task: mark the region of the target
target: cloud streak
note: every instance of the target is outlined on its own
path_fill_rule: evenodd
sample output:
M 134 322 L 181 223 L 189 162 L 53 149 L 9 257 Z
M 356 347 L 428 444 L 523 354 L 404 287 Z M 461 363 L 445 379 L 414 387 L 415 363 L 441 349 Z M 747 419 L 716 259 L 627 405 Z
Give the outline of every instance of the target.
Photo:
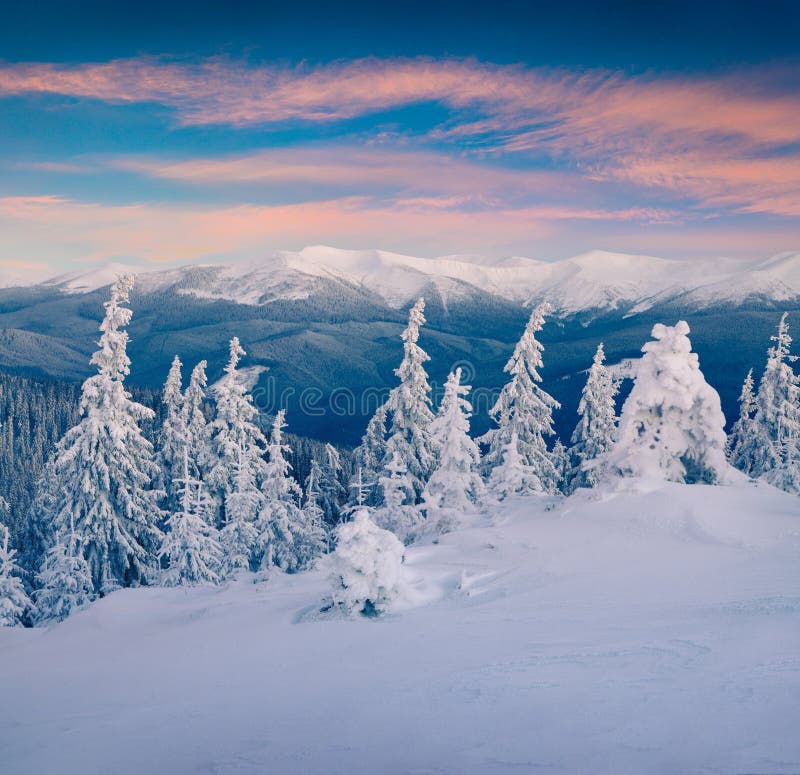
M 408 234 L 413 234 L 414 247 L 426 253 L 507 251 L 554 236 L 565 225 L 584 222 L 644 221 L 655 216 L 645 209 L 607 210 L 544 206 L 489 209 L 467 212 L 447 200 L 434 207 L 431 202 L 410 200 L 377 203 L 357 196 L 321 202 L 269 206 L 241 205 L 226 207 L 150 204 L 113 205 L 73 200 L 56 196 L 33 197 L 0 197 L 0 246 L 20 245 L 30 254 L 36 235 L 46 232 L 49 244 L 57 243 L 78 259 L 89 261 L 130 258 L 146 261 L 194 261 L 238 253 L 253 255 L 276 248 L 302 247 L 315 241 L 360 247 L 377 244 L 388 247 L 409 245 Z
M 0 65 L 0 96 L 46 94 L 116 103 L 156 103 L 172 109 L 180 125 L 264 126 L 290 121 L 329 124 L 411 105 L 435 103 L 448 109 L 447 118 L 421 130 L 406 129 L 416 144 L 440 143 L 462 154 L 483 153 L 487 158 L 545 156 L 592 179 L 624 181 L 642 187 L 668 190 L 696 200 L 697 206 L 796 216 L 800 155 L 800 92 L 778 87 L 798 80 L 800 69 L 795 65 L 748 68 L 713 76 L 631 75 L 616 72 L 534 69 L 455 59 L 365 59 L 313 67 L 252 66 L 220 57 L 188 63 L 147 57 L 74 65 L 30 63 Z M 146 167 L 148 174 L 174 179 L 239 182 L 306 178 L 308 182 L 374 185 L 381 177 L 402 182 L 404 161 L 397 152 L 384 148 L 381 154 L 364 152 L 360 158 L 351 150 L 345 163 L 338 165 L 318 151 L 310 151 L 306 160 L 288 157 L 280 168 L 278 153 L 228 160 L 199 160 Z M 463 181 L 467 164 L 430 155 L 431 170 Z M 484 167 L 482 178 L 489 187 L 504 176 L 509 186 L 527 185 L 526 176 Z M 758 186 L 748 180 L 748 168 L 769 174 L 769 186 Z M 463 193 L 463 182 L 450 193 Z

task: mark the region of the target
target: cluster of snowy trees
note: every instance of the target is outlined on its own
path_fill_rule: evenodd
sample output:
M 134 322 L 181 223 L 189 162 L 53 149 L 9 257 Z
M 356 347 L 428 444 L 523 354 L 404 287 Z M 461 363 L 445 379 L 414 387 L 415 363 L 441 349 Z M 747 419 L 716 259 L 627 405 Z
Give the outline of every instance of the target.
M 450 374 L 437 416 L 431 414 L 428 382 L 422 364 L 429 359 L 417 344 L 420 324 L 424 323 L 422 300 L 413 308 L 405 335 L 405 359 L 396 373 L 401 382 L 371 420 L 357 454 L 361 483 L 364 477 L 378 485 L 359 505 L 357 522 L 339 529 L 347 548 L 338 548 L 332 574 L 334 604 L 368 615 L 381 611 L 402 586 L 399 537 L 407 543 L 425 529 L 440 532 L 453 529 L 464 515 L 480 506 L 518 495 L 568 495 L 580 488 L 613 485 L 631 477 L 690 483 L 716 484 L 729 480 L 734 467 L 792 492 L 800 492 L 800 383 L 790 367 L 789 339 L 785 314 L 781 320 L 757 396 L 753 391 L 752 371 L 747 377 L 742 393 L 740 417 L 728 439 L 718 393 L 706 382 L 688 336 L 690 329 L 684 320 L 671 327 L 657 323 L 635 368 L 633 385 L 618 418 L 615 404 L 619 383 L 606 365 L 602 342 L 597 348 L 578 407 L 579 420 L 567 448 L 556 438 L 549 446 L 546 439 L 553 436 L 553 413 L 560 405 L 540 387 L 543 347 L 536 337 L 543 325 L 546 307 L 536 308 L 504 371 L 510 376 L 491 412 L 496 426 L 480 439 L 486 453 L 469 437 L 469 386 L 463 385 L 459 369 Z
M 0 624 L 32 623 L 63 619 L 73 610 L 120 587 L 148 584 L 185 585 L 219 582 L 242 571 L 302 571 L 331 549 L 332 606 L 367 614 L 380 613 L 400 587 L 404 547 L 424 534 L 448 532 L 489 504 L 516 496 L 565 494 L 624 477 L 651 477 L 687 483 L 724 481 L 731 465 L 790 491 L 800 492 L 800 385 L 792 369 L 786 315 L 782 319 L 757 394 L 750 372 L 742 390 L 740 417 L 728 439 L 718 394 L 703 378 L 683 320 L 673 327 L 657 324 L 636 365 L 634 384 L 617 418 L 618 381 L 607 366 L 602 343 L 597 348 L 578 407 L 579 419 L 567 448 L 554 436 L 553 414 L 560 404 L 542 388 L 543 345 L 536 339 L 545 322 L 546 306 L 535 308 L 506 365 L 507 380 L 490 412 L 495 426 L 477 441 L 470 434 L 470 390 L 458 368 L 449 375 L 440 405 L 434 408 L 425 364 L 430 360 L 418 341 L 425 319 L 422 298 L 410 309 L 396 385 L 370 421 L 356 454 L 349 506 L 339 453 L 330 445 L 311 464 L 302 489 L 291 470 L 284 412 L 280 410 L 266 433 L 238 367 L 245 350 L 233 337 L 223 378 L 210 390 L 204 360 L 194 367 L 184 390 L 180 358 L 174 358 L 162 395 L 163 417 L 153 444 L 141 430 L 154 411 L 135 401 L 124 385 L 131 366 L 127 353 L 132 277 L 121 276 L 113 285 L 93 362 L 98 372 L 82 384 L 79 421 L 60 439 L 39 480 L 25 550 L 36 559 L 34 577 L 25 584 L 6 530 L 0 526 Z
M 0 592 L 4 623 L 37 622 L 62 619 L 75 609 L 120 587 L 159 583 L 166 585 L 215 583 L 243 569 L 297 571 L 308 567 L 329 545 L 325 506 L 338 492 L 339 454 L 330 446 L 325 463 L 314 465 L 306 498 L 291 473 L 283 412 L 275 417 L 268 438 L 257 421 L 258 412 L 236 369 L 244 352 L 237 338 L 231 340 L 229 362 L 214 394 L 216 411 L 209 421 L 206 364 L 203 360 L 193 368 L 187 387 L 183 391 L 180 359 L 174 359 L 163 391 L 164 417 L 153 445 L 142 431 L 142 424 L 153 421 L 153 411 L 134 400 L 124 384 L 131 367 L 127 352 L 132 277 L 122 276 L 111 289 L 98 348 L 91 360 L 98 372 L 82 384 L 79 421 L 59 441 L 41 476 L 32 508 L 27 539 L 36 572 L 26 591 L 13 550 L 8 548 L 7 531 L 0 535 Z

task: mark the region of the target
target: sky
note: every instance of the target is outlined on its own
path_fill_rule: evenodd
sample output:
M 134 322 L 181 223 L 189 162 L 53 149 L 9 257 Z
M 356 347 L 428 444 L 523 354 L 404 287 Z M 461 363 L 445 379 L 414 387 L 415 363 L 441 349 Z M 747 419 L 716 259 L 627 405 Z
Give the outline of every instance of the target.
M 515 2 L 302 3 L 90 2 L 0 2 L 0 266 L 7 271 L 56 272 L 109 260 L 147 263 L 227 260 L 320 243 L 352 248 L 380 248 L 417 255 L 474 254 L 492 259 L 512 255 L 556 259 L 595 249 L 674 257 L 727 256 L 755 259 L 800 248 L 800 5 L 788 2 L 519 3 Z

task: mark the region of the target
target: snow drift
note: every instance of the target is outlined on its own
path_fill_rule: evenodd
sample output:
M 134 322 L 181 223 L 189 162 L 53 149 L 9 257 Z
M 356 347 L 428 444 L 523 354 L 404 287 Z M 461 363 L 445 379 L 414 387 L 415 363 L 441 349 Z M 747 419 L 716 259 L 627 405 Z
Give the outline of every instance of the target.
M 381 618 L 327 618 L 319 612 L 330 589 L 325 568 L 291 577 L 276 571 L 262 584 L 248 577 L 219 588 L 121 590 L 50 629 L 0 628 L 0 746 L 4 775 L 38 772 L 79 773 L 457 773 L 541 772 L 546 773 L 784 773 L 800 771 L 800 656 L 800 520 L 796 498 L 763 485 L 716 486 L 664 484 L 642 493 L 585 491 L 568 498 L 514 498 L 434 542 L 406 548 L 407 599 Z

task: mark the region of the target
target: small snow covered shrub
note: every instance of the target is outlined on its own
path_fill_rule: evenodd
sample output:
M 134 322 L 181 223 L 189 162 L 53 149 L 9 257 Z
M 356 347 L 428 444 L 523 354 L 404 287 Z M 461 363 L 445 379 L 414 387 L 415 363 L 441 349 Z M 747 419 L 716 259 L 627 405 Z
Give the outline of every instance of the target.
M 331 573 L 330 578 L 333 588 L 332 603 L 350 613 L 359 613 L 369 616 L 377 615 L 384 611 L 390 602 L 398 597 L 402 588 L 403 545 L 394 534 L 375 525 L 365 507 L 355 511 L 352 521 L 341 524 L 336 530 L 337 546 L 331 557 Z
M 715 483 L 728 467 L 725 456 L 726 437 L 719 395 L 706 381 L 699 367 L 698 355 L 692 352 L 688 324 L 681 320 L 673 327 L 657 324 L 652 331 L 653 340 L 643 346 L 644 357 L 638 362 L 634 385 L 623 407 L 616 441 L 607 458 L 609 471 L 622 476 L 634 476 L 690 483 L 696 482 Z

